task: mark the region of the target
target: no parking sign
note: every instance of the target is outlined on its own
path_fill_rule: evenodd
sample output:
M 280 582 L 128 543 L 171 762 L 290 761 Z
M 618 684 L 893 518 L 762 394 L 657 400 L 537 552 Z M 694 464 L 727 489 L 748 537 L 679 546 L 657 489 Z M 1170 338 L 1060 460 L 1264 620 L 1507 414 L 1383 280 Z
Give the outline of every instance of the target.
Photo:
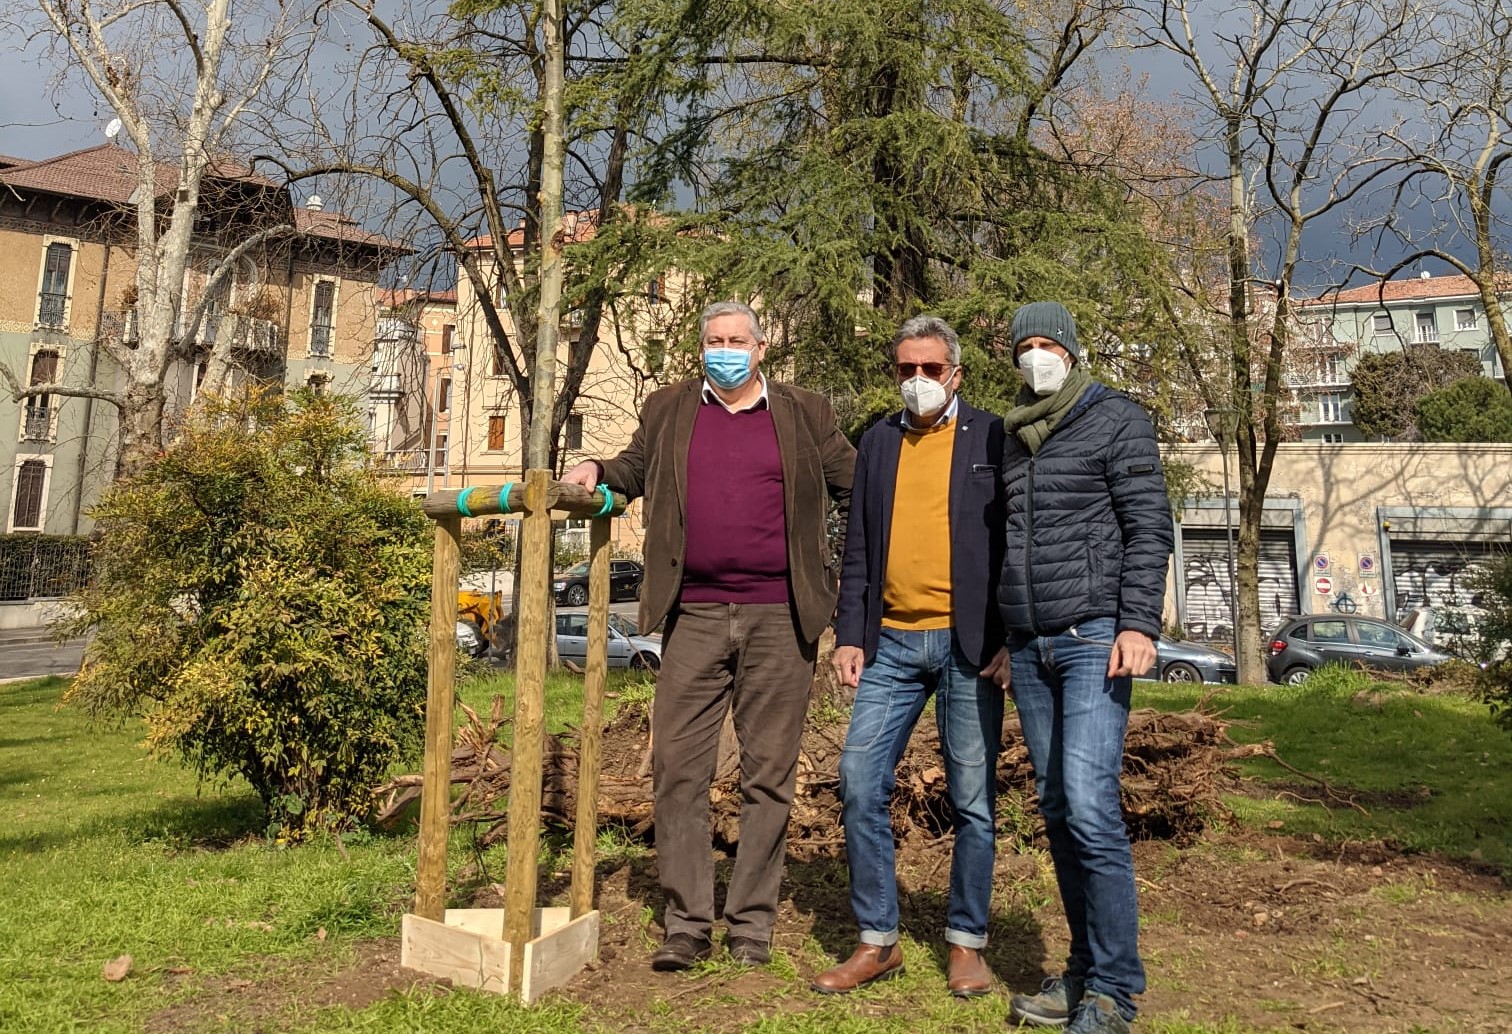
M 1378 575 L 1378 566 L 1375 558 L 1373 554 L 1360 554 L 1358 562 L 1359 572 L 1362 577 L 1373 577 Z

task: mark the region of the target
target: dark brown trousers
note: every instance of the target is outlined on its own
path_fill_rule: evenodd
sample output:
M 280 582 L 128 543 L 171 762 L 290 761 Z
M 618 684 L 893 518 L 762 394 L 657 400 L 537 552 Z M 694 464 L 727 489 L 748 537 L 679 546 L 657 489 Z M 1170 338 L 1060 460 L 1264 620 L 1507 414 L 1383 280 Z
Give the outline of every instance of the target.
M 769 942 L 775 921 L 800 741 L 814 672 L 816 644 L 803 641 L 787 604 L 689 603 L 675 610 L 665 634 L 653 716 L 653 781 L 655 800 L 655 837 L 660 881 L 665 897 L 665 933 L 710 937 L 714 916 L 714 872 L 709 817 L 710 788 L 716 769 L 721 728 L 730 709 L 740 746 L 741 823 L 736 861 L 726 895 L 724 915 L 729 934 Z

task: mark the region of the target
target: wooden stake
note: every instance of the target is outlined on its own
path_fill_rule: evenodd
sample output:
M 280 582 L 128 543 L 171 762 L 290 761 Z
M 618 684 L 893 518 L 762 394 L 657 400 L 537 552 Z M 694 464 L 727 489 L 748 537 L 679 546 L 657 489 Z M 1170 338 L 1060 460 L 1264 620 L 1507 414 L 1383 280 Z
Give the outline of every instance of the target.
M 546 672 L 546 624 L 551 573 L 551 526 L 548 505 L 549 470 L 531 469 L 526 474 L 526 515 L 522 520 L 521 585 L 517 623 L 516 684 L 511 782 L 508 818 L 508 848 L 505 895 L 505 939 L 511 946 L 509 987 L 522 987 L 526 943 L 531 939 L 537 884 L 537 865 L 544 742 L 544 687 Z
M 450 827 L 450 780 L 455 672 L 461 518 L 455 515 L 437 520 L 434 544 L 422 800 L 418 851 L 415 914 L 438 923 L 444 920 L 445 907 L 446 858 Z
M 609 518 L 594 518 L 591 523 L 586 672 L 584 682 L 584 709 L 578 755 L 577 796 L 570 903 L 574 920 L 592 911 L 596 854 L 596 824 L 603 707 L 607 673 L 607 656 L 610 577 Z

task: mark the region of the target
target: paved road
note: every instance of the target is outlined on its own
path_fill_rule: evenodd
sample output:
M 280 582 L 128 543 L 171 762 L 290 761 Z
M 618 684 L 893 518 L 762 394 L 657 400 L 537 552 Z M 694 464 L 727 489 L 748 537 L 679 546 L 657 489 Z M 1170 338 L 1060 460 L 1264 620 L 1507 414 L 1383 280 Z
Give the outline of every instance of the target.
M 78 671 L 83 651 L 83 641 L 79 640 L 59 645 L 49 640 L 37 641 L 35 636 L 17 637 L 0 635 L 0 681 L 58 674 L 72 674 Z
M 83 651 L 84 640 L 77 640 L 59 645 L 35 632 L 19 633 L 0 632 L 0 682 L 17 679 L 32 678 L 55 674 L 72 674 L 78 671 Z M 633 621 L 637 617 L 638 602 L 631 600 L 612 604 L 611 611 Z M 586 608 L 564 608 L 557 608 L 562 612 L 584 612 Z

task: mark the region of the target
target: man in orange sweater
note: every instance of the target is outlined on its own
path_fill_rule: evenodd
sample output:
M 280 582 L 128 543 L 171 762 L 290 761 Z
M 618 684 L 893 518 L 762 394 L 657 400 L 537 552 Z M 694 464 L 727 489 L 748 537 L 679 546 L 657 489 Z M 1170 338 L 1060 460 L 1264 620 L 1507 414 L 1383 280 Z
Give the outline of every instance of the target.
M 993 977 L 984 960 L 995 851 L 995 771 L 1003 714 L 1003 693 L 983 671 L 1004 642 L 994 593 L 1001 564 L 1004 521 L 999 478 L 1004 434 L 1002 420 L 969 405 L 955 395 L 962 381 L 958 336 L 944 320 L 923 315 L 904 322 L 893 341 L 894 369 L 905 409 L 868 429 L 858 449 L 837 612 L 834 663 L 842 683 L 858 688 L 839 771 L 853 910 L 860 926 L 859 945 L 849 959 L 815 977 L 812 987 L 823 994 L 844 993 L 903 972 L 890 809 L 898 762 L 927 701 L 932 694 L 956 826 L 946 928 L 949 991 L 962 998 L 988 993 Z

